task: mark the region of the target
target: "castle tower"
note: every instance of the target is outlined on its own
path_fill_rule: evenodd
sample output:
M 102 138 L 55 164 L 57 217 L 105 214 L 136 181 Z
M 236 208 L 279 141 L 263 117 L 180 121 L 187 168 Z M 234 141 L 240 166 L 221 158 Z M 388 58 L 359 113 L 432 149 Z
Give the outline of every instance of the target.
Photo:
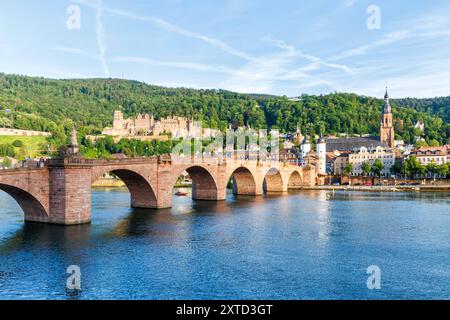
M 300 144 L 303 141 L 304 137 L 301 132 L 300 126 L 301 125 L 297 124 L 296 129 L 296 131 L 293 138 L 293 142 L 296 144 Z
M 311 144 L 308 138 L 309 137 L 305 137 L 305 138 L 301 146 L 301 150 L 302 158 L 305 158 L 307 154 L 311 151 Z
M 322 174 L 326 174 L 326 143 L 325 139 L 321 136 L 318 142 L 317 146 L 318 164 L 317 173 Z
M 391 106 L 390 104 L 388 92 L 386 86 L 386 92 L 384 98 L 384 104 L 383 108 L 380 129 L 380 141 L 387 143 L 385 144 L 391 148 L 394 148 L 394 142 L 395 136 L 393 124 L 393 119 Z
M 155 121 L 154 116 L 155 115 L 151 114 L 150 119 L 150 131 L 153 131 L 155 126 Z
M 115 111 L 114 114 L 113 125 L 113 129 L 115 130 L 119 130 L 123 129 L 123 115 L 121 111 Z

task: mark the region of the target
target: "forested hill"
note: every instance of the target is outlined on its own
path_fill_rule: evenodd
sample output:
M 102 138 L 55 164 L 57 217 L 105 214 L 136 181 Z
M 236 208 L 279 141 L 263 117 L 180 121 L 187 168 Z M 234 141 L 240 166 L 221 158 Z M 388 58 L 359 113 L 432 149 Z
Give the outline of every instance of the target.
M 393 103 L 397 105 L 414 109 L 418 111 L 425 112 L 441 117 L 446 123 L 450 123 L 450 97 L 438 97 L 434 98 L 426 98 L 422 99 L 414 98 L 392 99 Z
M 303 95 L 295 102 L 283 96 L 240 94 L 223 90 L 199 90 L 183 88 L 168 88 L 150 85 L 135 81 L 111 79 L 60 80 L 0 74 L 0 127 L 13 127 L 23 129 L 44 130 L 53 132 L 56 139 L 63 140 L 75 123 L 82 134 L 100 132 L 102 128 L 111 124 L 113 111 L 121 107 L 126 116 L 133 116 L 138 113 L 153 113 L 157 118 L 172 115 L 190 116 L 203 121 L 205 126 L 224 129 L 231 123 L 242 125 L 249 125 L 253 128 L 277 127 L 282 131 L 293 131 L 298 123 L 304 133 L 332 133 L 345 132 L 352 134 L 378 134 L 382 100 L 353 94 L 337 93 L 320 96 Z M 449 98 L 437 99 L 409 99 L 393 100 L 393 106 L 397 138 L 402 138 L 409 142 L 420 133 L 414 129 L 414 125 L 419 119 L 425 123 L 426 130 L 424 134 L 427 140 L 445 144 L 450 134 L 448 115 Z

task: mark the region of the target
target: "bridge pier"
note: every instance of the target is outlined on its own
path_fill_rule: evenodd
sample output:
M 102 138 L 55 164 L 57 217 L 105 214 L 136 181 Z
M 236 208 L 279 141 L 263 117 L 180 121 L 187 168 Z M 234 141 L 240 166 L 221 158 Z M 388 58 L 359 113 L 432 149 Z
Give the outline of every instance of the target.
M 87 162 L 83 161 L 68 161 L 68 159 L 56 159 L 49 162 L 49 208 L 48 223 L 67 225 L 71 225 L 87 223 L 91 222 L 91 165 Z

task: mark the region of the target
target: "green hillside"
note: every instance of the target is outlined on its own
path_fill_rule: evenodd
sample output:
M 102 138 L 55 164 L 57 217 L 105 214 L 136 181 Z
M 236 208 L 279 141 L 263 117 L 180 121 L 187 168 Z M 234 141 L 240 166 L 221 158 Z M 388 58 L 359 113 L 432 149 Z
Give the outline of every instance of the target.
M 0 135 L 0 155 L 4 156 L 9 154 L 2 154 L 2 149 L 7 150 L 1 147 L 4 146 L 11 146 L 8 148 L 14 152 L 10 155 L 18 159 L 35 158 L 47 153 L 49 148 L 49 143 L 47 137 L 41 136 L 4 136 Z
M 65 141 L 70 130 L 76 124 L 82 136 L 87 133 L 99 133 L 103 127 L 111 125 L 113 111 L 120 107 L 126 116 L 147 112 L 159 117 L 171 115 L 194 116 L 196 120 L 202 120 L 205 126 L 224 130 L 230 122 L 240 125 L 249 125 L 253 128 L 277 127 L 282 131 L 293 131 L 298 123 L 304 133 L 331 133 L 346 132 L 350 134 L 378 134 L 382 100 L 353 94 L 335 93 L 327 95 L 315 96 L 304 95 L 297 101 L 292 101 L 287 98 L 268 95 L 245 95 L 222 90 L 199 90 L 184 88 L 168 88 L 150 85 L 141 82 L 115 79 L 57 80 L 33 77 L 0 74 L 0 126 L 49 131 L 53 133 L 51 143 L 57 145 Z M 432 99 L 402 99 L 392 101 L 397 137 L 410 142 L 414 141 L 414 136 L 421 134 L 413 127 L 417 120 L 424 121 L 426 129 L 424 135 L 429 142 L 447 143 L 450 132 L 448 117 L 448 98 L 437 98 L 434 104 Z

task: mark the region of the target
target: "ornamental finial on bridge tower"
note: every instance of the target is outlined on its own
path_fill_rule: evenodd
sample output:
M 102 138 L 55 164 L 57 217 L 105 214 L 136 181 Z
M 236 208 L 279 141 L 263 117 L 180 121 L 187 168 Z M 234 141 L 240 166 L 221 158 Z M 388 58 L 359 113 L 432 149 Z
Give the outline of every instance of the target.
M 69 145 L 65 146 L 62 146 L 59 150 L 58 158 L 62 158 L 71 157 L 77 156 L 79 152 L 79 148 L 77 140 L 77 132 L 75 128 L 75 126 L 72 130 Z

